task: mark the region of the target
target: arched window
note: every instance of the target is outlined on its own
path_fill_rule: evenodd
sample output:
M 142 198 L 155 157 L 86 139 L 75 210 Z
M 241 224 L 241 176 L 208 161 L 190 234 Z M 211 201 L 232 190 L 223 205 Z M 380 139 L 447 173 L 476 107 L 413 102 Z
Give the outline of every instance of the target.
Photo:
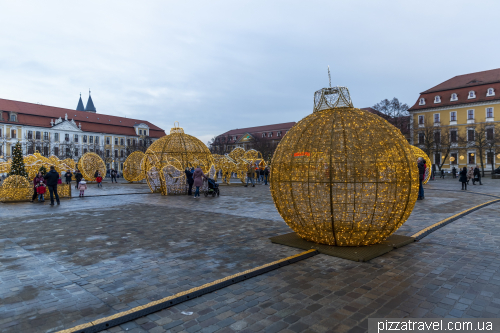
M 456 93 L 452 93 L 451 95 L 451 99 L 449 100 L 454 101 L 458 100 L 457 94 Z
M 419 106 L 420 105 L 425 105 L 425 99 L 424 98 L 420 98 Z
M 468 99 L 476 98 L 475 91 L 470 91 L 468 95 Z
M 487 96 L 494 96 L 495 94 L 495 92 L 493 88 L 488 88 L 487 92 Z
M 437 96 L 435 96 L 434 104 L 435 103 L 440 103 L 441 101 L 441 99 L 439 95 Z

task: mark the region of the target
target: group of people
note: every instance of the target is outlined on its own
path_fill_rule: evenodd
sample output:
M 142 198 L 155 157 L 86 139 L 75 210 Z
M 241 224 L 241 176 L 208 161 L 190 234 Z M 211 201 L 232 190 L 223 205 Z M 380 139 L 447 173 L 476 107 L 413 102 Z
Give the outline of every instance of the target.
M 60 200 L 57 191 L 57 185 L 61 182 L 59 173 L 56 171 L 54 166 L 50 166 L 50 171 L 43 175 L 39 171 L 33 180 L 33 194 L 31 202 L 34 202 L 37 197 L 39 202 L 44 202 L 47 189 L 49 190 L 51 205 L 52 207 L 54 204 L 54 196 L 58 206 L 60 204 Z
M 462 184 L 462 190 L 467 190 L 467 184 L 468 186 L 470 180 L 472 180 L 473 185 L 477 185 L 474 183 L 479 182 L 479 185 L 483 185 L 481 181 L 481 174 L 480 169 L 476 166 L 475 168 L 471 167 L 467 171 L 467 167 L 463 167 L 459 174 L 460 176 L 459 180 Z
M 243 186 L 247 187 L 250 182 L 254 188 L 256 182 L 264 183 L 264 185 L 268 185 L 268 180 L 270 172 L 269 167 L 261 167 L 256 163 L 255 165 L 251 163 L 250 163 L 248 167 L 247 174 L 247 181 L 245 185 Z
M 477 181 L 481 185 L 483 185 L 481 181 L 481 172 L 478 166 L 474 167 L 476 168 L 471 167 L 468 170 L 467 167 L 463 167 L 459 174 L 459 180 L 462 185 L 462 190 L 467 190 L 467 186 L 471 179 L 474 186 Z M 419 185 L 418 200 L 425 199 L 423 186 L 422 182 L 425 180 L 425 176 L 427 167 L 425 159 L 420 156 L 417 161 L 418 168 L 419 172 Z M 453 178 L 457 178 L 457 169 L 453 166 L 452 171 Z M 445 171 L 441 170 L 441 174 L 443 175 Z M 444 176 L 441 177 L 444 178 Z
M 200 196 L 200 188 L 203 184 L 203 180 L 208 178 L 203 172 L 199 165 L 195 168 L 186 168 L 185 171 L 186 179 L 188 186 L 188 195 L 192 195 L 192 190 L 193 186 L 195 187 L 195 191 L 194 198 L 199 198 Z

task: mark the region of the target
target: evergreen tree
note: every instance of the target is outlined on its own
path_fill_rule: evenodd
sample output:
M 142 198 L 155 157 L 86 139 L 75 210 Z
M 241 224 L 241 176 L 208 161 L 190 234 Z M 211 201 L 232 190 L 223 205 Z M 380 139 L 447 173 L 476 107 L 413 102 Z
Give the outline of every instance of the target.
M 45 175 L 47 172 L 47 170 L 45 166 L 43 164 L 39 169 L 38 171 L 42 173 L 42 175 Z
M 25 166 L 23 156 L 22 147 L 20 143 L 21 142 L 17 142 L 13 150 L 13 153 L 11 165 L 11 171 L 8 175 L 8 176 L 13 175 L 19 175 L 28 178 L 28 175 L 25 169 Z

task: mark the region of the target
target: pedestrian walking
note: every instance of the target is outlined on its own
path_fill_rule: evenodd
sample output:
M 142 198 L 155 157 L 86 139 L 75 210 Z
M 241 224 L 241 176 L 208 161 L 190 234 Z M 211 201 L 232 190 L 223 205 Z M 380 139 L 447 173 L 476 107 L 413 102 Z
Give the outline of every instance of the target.
M 456 178 L 457 174 L 457 170 L 454 166 L 452 169 L 452 172 L 453 178 Z
M 473 180 L 474 175 L 474 171 L 473 167 L 470 167 L 470 168 L 467 173 L 467 184 L 469 184 L 469 182 L 472 178 Z
M 269 169 L 267 166 L 264 170 L 264 178 L 265 184 L 263 185 L 268 185 Z
M 113 170 L 112 168 L 110 173 L 112 182 L 113 184 L 113 179 L 116 184 L 117 182 L 117 177 L 116 179 L 117 173 L 114 169 Z
M 440 178 L 443 178 L 444 180 L 445 176 L 444 171 L 442 168 L 440 171 L 441 173 Z
M 46 188 L 45 184 L 43 180 L 40 180 L 39 184 L 37 186 L 38 201 L 40 202 L 44 202 L 44 195 L 46 192 Z
M 33 195 L 31 201 L 32 202 L 34 203 L 34 201 L 37 197 L 38 196 L 37 187 L 41 181 L 45 183 L 45 180 L 41 172 L 38 172 L 38 173 L 33 180 Z
M 83 177 L 83 176 L 77 168 L 74 174 L 74 175 L 76 182 L 75 189 L 79 188 L 78 187 L 79 182 L 80 182 Z
M 436 166 L 437 165 L 433 164 L 431 170 L 432 168 L 431 179 L 432 180 L 434 181 L 435 180 Z
M 479 182 L 480 185 L 482 185 L 481 178 L 481 174 L 480 170 L 477 165 L 474 170 L 473 186 L 474 184 L 475 186 L 475 182 Z
M 82 178 L 82 179 L 79 184 L 78 188 L 79 192 L 80 190 L 79 197 L 84 197 L 84 192 L 87 188 L 87 185 L 85 179 Z
M 459 176 L 460 177 L 459 180 L 462 184 L 462 190 L 467 190 L 468 176 L 468 174 L 467 167 L 463 167 L 462 171 L 460 171 Z
M 419 172 L 419 187 L 418 200 L 423 200 L 424 198 L 424 192 L 423 185 L 422 183 L 425 178 L 425 171 L 426 169 L 425 164 L 425 160 L 421 157 L 420 156 L 417 160 L 417 164 Z
M 99 171 L 98 174 L 96 178 L 96 180 L 98 187 L 101 187 L 102 189 L 102 182 L 103 178 L 101 173 Z
M 66 170 L 68 171 L 65 174 L 65 176 L 66 184 L 70 184 L 71 183 L 71 179 L 73 175 L 70 170 Z
M 196 188 L 194 198 L 199 198 L 200 196 L 199 189 L 203 184 L 203 179 L 207 177 L 199 166 L 197 166 L 193 174 L 193 183 Z
M 262 184 L 264 181 L 264 167 L 261 167 L 259 170 L 259 174 L 261 182 Z
M 54 194 L 58 205 L 60 204 L 59 195 L 58 197 L 57 188 L 57 182 L 59 178 L 59 175 L 54 166 L 50 166 L 50 171 L 43 177 L 46 181 L 47 186 L 49 190 L 51 202 L 50 206 L 54 206 Z
M 188 195 L 192 195 L 192 189 L 194 182 L 193 175 L 193 171 L 191 170 L 187 167 L 185 170 L 186 179 L 188 187 Z
M 255 169 L 254 168 L 252 164 L 250 162 L 247 172 L 247 181 L 246 185 L 243 186 L 248 187 L 248 183 L 250 182 L 252 183 L 252 187 L 255 187 L 254 178 Z

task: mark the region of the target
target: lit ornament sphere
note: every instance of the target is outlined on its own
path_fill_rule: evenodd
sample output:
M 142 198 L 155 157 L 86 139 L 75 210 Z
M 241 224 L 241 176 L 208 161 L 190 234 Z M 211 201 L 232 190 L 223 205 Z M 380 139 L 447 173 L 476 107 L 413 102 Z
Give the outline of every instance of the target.
M 426 153 L 422 150 L 419 148 L 415 146 L 410 146 L 415 157 L 415 162 L 420 156 L 424 159 L 426 163 L 426 167 L 427 167 L 425 171 L 423 184 L 426 184 L 429 180 L 431 176 L 432 164 L 430 159 Z
M 419 184 L 417 164 L 407 142 L 396 128 L 378 116 L 353 107 L 346 87 L 333 87 L 315 92 L 314 112 L 296 124 L 281 141 L 272 157 L 271 188 L 272 196 L 278 211 L 285 221 L 300 237 L 313 242 L 337 246 L 359 246 L 379 243 L 393 233 L 407 220 L 416 202 Z
M 81 173 L 86 181 L 95 181 L 96 178 L 94 176 L 96 171 L 98 170 L 103 178 L 105 177 L 106 173 L 106 166 L 104 162 L 99 155 L 89 152 L 84 154 L 81 158 L 78 163 L 78 168 Z
M 7 177 L 0 188 L 0 201 L 22 201 L 26 200 L 32 196 L 33 190 L 33 186 L 28 179 L 22 176 L 18 175 L 12 175 Z
M 124 163 L 123 177 L 130 182 L 136 181 L 140 181 L 144 179 L 145 175 L 141 167 L 142 161 L 145 155 L 142 151 L 135 151 L 129 155 Z
M 166 168 L 171 165 L 178 170 L 184 172 L 185 168 L 195 167 L 199 166 L 207 176 L 214 163 L 214 158 L 206 145 L 198 139 L 190 135 L 184 133 L 182 128 L 176 126 L 170 130 L 170 134 L 159 139 L 152 144 L 147 150 L 141 166 L 146 175 L 146 179 L 150 188 L 154 192 L 159 191 L 166 196 L 168 192 L 165 179 L 169 178 L 165 173 L 171 173 L 171 168 Z

